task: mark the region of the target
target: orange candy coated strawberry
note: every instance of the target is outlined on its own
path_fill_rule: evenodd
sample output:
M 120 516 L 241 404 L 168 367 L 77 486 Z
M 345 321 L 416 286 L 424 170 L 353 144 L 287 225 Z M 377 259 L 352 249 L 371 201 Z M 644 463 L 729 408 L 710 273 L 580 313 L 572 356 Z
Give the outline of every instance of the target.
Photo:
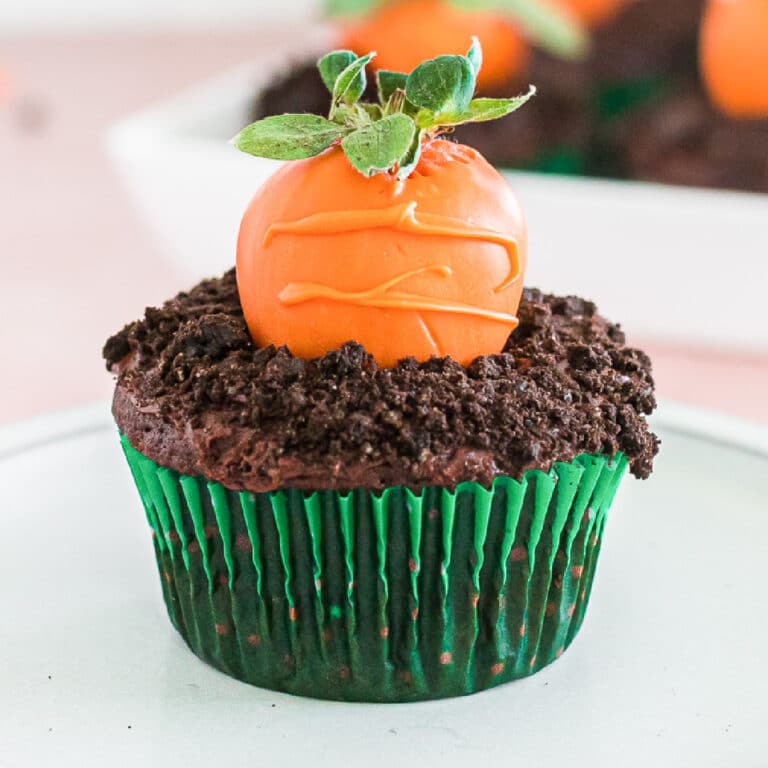
M 700 67 L 703 80 L 712 101 L 724 113 L 735 118 L 768 118 L 768 0 L 709 0 L 702 22 L 700 34 Z
M 383 367 L 409 356 L 421 361 L 447 355 L 466 365 L 478 356 L 501 352 L 516 326 L 526 264 L 526 227 L 518 202 L 502 176 L 474 149 L 438 138 L 449 127 L 467 122 L 497 119 L 520 108 L 536 90 L 511 98 L 473 98 L 484 55 L 476 38 L 465 55 L 442 55 L 421 63 L 408 74 L 378 71 L 378 104 L 358 102 L 366 87 L 366 66 L 374 55 L 357 56 L 349 50 L 332 51 L 318 61 L 319 72 L 332 97 L 329 116 L 298 114 L 267 117 L 244 128 L 233 141 L 240 150 L 257 156 L 298 161 L 281 167 L 257 192 L 243 216 L 237 246 L 237 284 L 245 319 L 257 345 L 286 345 L 295 356 L 316 358 L 350 340 L 361 343 Z
M 355 171 L 338 147 L 317 157 L 286 165 L 269 179 L 253 199 L 242 220 L 237 253 L 237 280 L 246 321 L 257 344 L 285 344 L 296 355 L 311 359 L 354 339 L 365 346 L 381 365 L 390 366 L 408 355 L 420 360 L 447 355 L 466 365 L 478 355 L 498 353 L 517 323 L 515 316 L 520 299 L 526 256 L 526 234 L 523 216 L 514 194 L 499 173 L 473 149 L 438 139 L 427 143 L 415 172 L 403 181 L 383 173 L 367 178 Z

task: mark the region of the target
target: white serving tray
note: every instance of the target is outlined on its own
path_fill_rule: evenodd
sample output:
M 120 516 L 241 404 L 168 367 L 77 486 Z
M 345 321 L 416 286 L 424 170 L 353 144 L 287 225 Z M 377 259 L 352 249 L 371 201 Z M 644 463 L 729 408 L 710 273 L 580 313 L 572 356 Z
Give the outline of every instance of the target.
M 763 311 L 768 287 L 768 195 L 699 190 L 642 183 L 556 177 L 518 172 L 504 172 L 520 198 L 528 218 L 530 237 L 528 284 L 563 293 L 576 293 L 594 299 L 606 315 L 620 320 L 630 333 L 659 339 L 768 352 L 768 325 Z M 301 60 L 333 47 L 334 30 L 319 27 L 294 39 L 277 53 L 265 54 L 247 65 L 192 88 L 115 125 L 108 134 L 108 148 L 136 204 L 188 282 L 222 272 L 234 264 L 236 235 L 242 213 L 258 186 L 279 166 L 277 162 L 244 156 L 226 143 L 246 122 L 256 91 L 293 61 Z
M 582 631 L 563 658 L 530 678 L 469 697 L 407 705 L 344 704 L 292 697 L 238 683 L 196 659 L 171 627 L 163 606 L 149 530 L 105 403 L 0 429 L 0 497 L 3 501 L 3 551 L 0 566 L 0 767 L 49 768 L 266 766 L 466 768 L 485 764 L 587 768 L 670 766 L 753 768 L 766 765 L 766 702 L 768 613 L 765 609 L 767 522 L 764 481 L 768 473 L 767 430 L 714 414 L 665 403 L 653 421 L 664 442 L 652 478 L 646 482 L 625 480 L 611 513 L 590 604 Z

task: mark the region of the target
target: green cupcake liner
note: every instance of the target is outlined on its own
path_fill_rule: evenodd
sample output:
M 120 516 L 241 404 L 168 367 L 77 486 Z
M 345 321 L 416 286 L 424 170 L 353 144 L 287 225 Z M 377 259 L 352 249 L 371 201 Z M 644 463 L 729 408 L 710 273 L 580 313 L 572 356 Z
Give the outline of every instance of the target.
M 229 675 L 259 686 L 311 697 L 356 701 L 402 702 L 468 694 L 532 674 L 559 657 L 578 631 L 588 602 L 607 512 L 627 466 L 625 457 L 580 456 L 570 463 L 556 463 L 550 472 L 530 471 L 519 481 L 499 476 L 488 489 L 476 483 L 461 483 L 455 491 L 429 486 L 417 492 L 393 486 L 378 494 L 360 489 L 349 492 L 283 490 L 257 494 L 233 491 L 202 477 L 189 477 L 160 466 L 133 449 L 123 435 L 122 444 L 151 527 L 163 594 L 171 621 L 196 655 Z

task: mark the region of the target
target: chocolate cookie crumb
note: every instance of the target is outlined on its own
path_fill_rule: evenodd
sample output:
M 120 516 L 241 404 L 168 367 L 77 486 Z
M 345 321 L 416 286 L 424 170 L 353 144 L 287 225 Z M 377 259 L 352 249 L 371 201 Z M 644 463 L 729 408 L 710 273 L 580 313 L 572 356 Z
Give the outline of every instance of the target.
M 625 454 L 636 477 L 648 477 L 659 444 L 643 418 L 656 408 L 650 360 L 642 351 L 626 346 L 622 329 L 599 316 L 593 303 L 576 297 L 557 297 L 526 289 L 519 311 L 520 324 L 500 354 L 479 357 L 466 367 L 447 357 L 420 363 L 408 357 L 392 368 L 381 368 L 362 346 L 351 341 L 315 360 L 296 359 L 285 347 L 256 347 L 246 329 L 232 270 L 219 279 L 206 281 L 157 308 L 148 308 L 143 319 L 130 324 L 106 342 L 103 356 L 118 378 L 113 410 L 119 427 L 134 446 L 158 463 L 188 474 L 202 474 L 231 488 L 258 492 L 282 487 L 344 489 L 358 487 L 377 489 L 390 485 L 447 485 L 471 479 L 487 485 L 499 474 L 518 477 L 531 468 L 548 469 L 554 461 L 568 461 L 580 453 Z

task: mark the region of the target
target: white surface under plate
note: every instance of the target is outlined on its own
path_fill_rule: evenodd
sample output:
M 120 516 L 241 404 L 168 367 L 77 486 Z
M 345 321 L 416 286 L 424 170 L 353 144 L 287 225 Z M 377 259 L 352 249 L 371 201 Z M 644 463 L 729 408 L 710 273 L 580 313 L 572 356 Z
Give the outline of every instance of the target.
M 505 172 L 525 211 L 529 233 L 529 254 L 526 285 L 566 294 L 574 293 L 593 299 L 607 317 L 621 317 L 624 328 L 634 335 L 689 343 L 768 351 L 768 329 L 763 316 L 764 295 L 768 277 L 765 230 L 768 219 L 768 194 L 748 194 L 630 182 Z M 219 274 L 234 265 L 237 232 L 242 214 L 257 188 L 280 165 L 277 161 L 255 158 L 238 152 L 226 142 L 247 123 L 256 94 L 296 60 L 308 60 L 334 46 L 334 28 L 316 27 L 296 33 L 290 44 L 257 55 L 253 62 L 196 86 L 121 121 L 108 134 L 108 148 L 138 208 L 189 285 L 200 278 Z
M 238 683 L 198 661 L 183 645 L 164 613 L 148 529 L 105 405 L 0 430 L 0 495 L 3 505 L 0 580 L 0 767 L 225 766 L 473 766 L 491 759 L 508 766 L 760 768 L 768 765 L 766 682 L 768 678 L 766 582 L 768 435 L 758 428 L 669 404 L 654 421 L 665 444 L 650 482 L 625 482 L 613 509 L 585 627 L 563 658 L 533 677 L 467 698 L 408 705 L 350 705 L 295 698 Z

